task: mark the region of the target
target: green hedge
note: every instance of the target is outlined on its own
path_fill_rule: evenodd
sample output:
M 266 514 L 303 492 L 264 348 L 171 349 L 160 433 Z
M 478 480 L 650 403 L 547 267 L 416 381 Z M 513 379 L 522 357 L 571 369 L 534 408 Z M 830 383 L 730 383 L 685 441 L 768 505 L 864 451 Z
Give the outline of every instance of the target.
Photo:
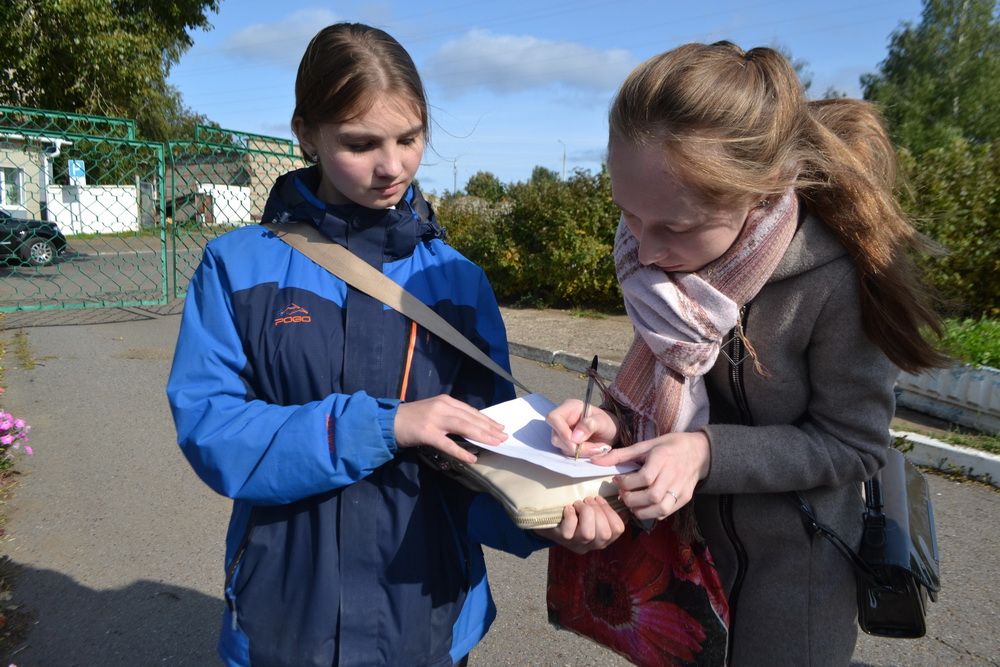
M 944 322 L 944 334 L 942 338 L 942 346 L 949 354 L 965 363 L 1000 368 L 1000 320 L 992 319 L 949 319 Z
M 501 302 L 518 305 L 588 308 L 617 311 L 622 309 L 620 291 L 614 279 L 612 249 L 618 217 L 606 169 L 596 174 L 578 169 L 568 180 L 560 180 L 555 173 L 537 167 L 530 181 L 504 186 L 487 171 L 470 178 L 469 194 L 451 193 L 437 204 L 439 215 L 454 245 L 486 270 Z M 941 256 L 921 259 L 927 281 L 943 298 L 944 314 L 960 318 L 1000 318 L 1000 142 L 978 145 L 956 136 L 951 142 L 917 156 L 900 150 L 901 175 L 909 185 L 902 193 L 902 203 L 921 231 L 939 243 L 946 251 Z
M 926 279 L 943 298 L 945 313 L 959 317 L 1000 318 L 1000 141 L 978 145 L 956 137 L 950 143 L 915 156 L 900 150 L 900 162 L 908 187 L 903 194 L 903 205 L 915 219 L 920 230 L 943 246 L 945 253 L 939 257 L 925 259 Z
M 480 197 L 450 195 L 437 204 L 438 214 L 448 232 L 451 243 L 485 270 L 501 302 L 519 305 L 562 307 L 580 307 L 617 311 L 622 310 L 622 298 L 614 274 L 612 250 L 618 212 L 612 201 L 608 174 L 603 171 L 595 175 L 585 171 L 576 171 L 569 180 L 562 181 L 542 174 L 525 183 L 517 183 L 506 187 L 502 198 L 495 203 Z

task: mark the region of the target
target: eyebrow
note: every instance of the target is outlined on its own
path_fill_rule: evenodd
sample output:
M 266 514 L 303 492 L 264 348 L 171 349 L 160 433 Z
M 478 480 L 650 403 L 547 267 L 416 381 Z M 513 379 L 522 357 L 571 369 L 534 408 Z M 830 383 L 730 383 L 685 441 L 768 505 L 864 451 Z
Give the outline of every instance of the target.
M 373 139 L 381 139 L 382 135 L 361 130 L 354 131 L 348 130 L 337 133 L 337 138 L 341 141 L 353 141 Z M 395 138 L 409 137 L 423 132 L 423 125 L 416 125 L 395 136 Z
M 674 220 L 660 219 L 654 221 L 654 224 L 670 228 L 686 228 L 692 226 L 689 224 L 684 224 Z M 614 198 L 612 201 L 615 206 L 619 208 L 622 213 L 626 215 L 630 215 L 634 216 L 634 214 L 620 205 Z

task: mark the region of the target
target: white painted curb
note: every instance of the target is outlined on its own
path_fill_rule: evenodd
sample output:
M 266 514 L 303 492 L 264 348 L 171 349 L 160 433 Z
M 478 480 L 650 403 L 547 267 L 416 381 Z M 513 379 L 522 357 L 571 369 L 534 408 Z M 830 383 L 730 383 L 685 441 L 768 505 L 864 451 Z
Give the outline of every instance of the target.
M 979 450 L 948 444 L 924 435 L 892 430 L 891 434 L 895 437 L 904 439 L 913 447 L 904 453 L 913 463 L 930 467 L 947 472 L 957 469 L 972 477 L 995 486 L 1000 485 L 1000 456 Z

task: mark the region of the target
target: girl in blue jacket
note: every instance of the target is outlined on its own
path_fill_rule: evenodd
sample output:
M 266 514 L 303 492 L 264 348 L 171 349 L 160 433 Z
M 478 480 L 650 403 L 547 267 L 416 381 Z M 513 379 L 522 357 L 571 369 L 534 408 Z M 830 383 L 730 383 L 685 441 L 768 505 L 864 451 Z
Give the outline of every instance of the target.
M 226 547 L 224 620 L 219 653 L 229 665 L 451 665 L 462 660 L 485 633 L 494 616 L 480 543 L 524 556 L 555 541 L 581 551 L 603 547 L 623 532 L 624 524 L 604 501 L 597 499 L 565 508 L 563 523 L 540 536 L 518 530 L 491 497 L 473 494 L 418 461 L 415 447 L 426 445 L 468 462 L 476 460 L 447 436 L 456 435 L 498 445 L 506 438 L 501 426 L 477 410 L 515 396 L 512 387 L 411 321 L 330 274 L 258 225 L 237 229 L 209 243 L 190 285 L 167 391 L 183 452 L 200 477 L 216 491 L 234 500 Z M 428 112 L 422 84 L 408 53 L 387 33 L 360 24 L 335 24 L 316 34 L 300 63 L 292 124 L 309 167 L 284 175 L 274 184 L 263 214 L 263 222 L 309 222 L 429 305 L 504 367 L 509 368 L 506 334 L 492 290 L 481 269 L 444 243 L 432 211 L 413 183 L 428 133 Z

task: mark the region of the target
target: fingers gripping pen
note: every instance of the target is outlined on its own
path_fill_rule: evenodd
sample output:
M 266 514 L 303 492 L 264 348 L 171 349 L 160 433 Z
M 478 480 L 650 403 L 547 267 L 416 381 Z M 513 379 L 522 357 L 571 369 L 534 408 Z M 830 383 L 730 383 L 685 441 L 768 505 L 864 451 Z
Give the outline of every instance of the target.
M 583 410 L 581 418 L 579 423 L 582 424 L 588 418 L 590 409 L 590 403 L 592 396 L 598 365 L 598 357 L 596 354 L 593 358 L 588 375 L 588 382 L 584 400 Z M 574 460 L 579 460 L 581 443 L 576 443 Z

